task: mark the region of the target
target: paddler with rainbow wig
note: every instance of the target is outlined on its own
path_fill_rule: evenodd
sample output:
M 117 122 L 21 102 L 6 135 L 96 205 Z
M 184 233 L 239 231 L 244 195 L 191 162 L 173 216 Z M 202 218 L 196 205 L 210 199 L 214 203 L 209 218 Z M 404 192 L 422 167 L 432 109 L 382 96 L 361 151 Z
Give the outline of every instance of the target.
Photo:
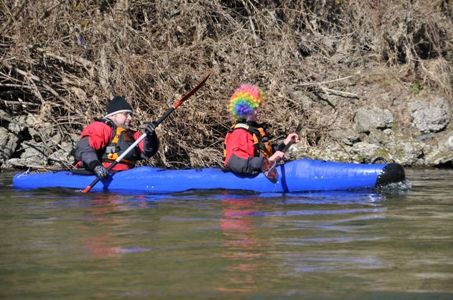
M 295 133 L 290 133 L 281 144 L 271 145 L 269 136 L 263 125 L 258 123 L 258 109 L 264 105 L 264 94 L 260 88 L 251 84 L 241 84 L 233 93 L 230 99 L 228 108 L 233 122 L 233 126 L 229 130 L 225 137 L 224 150 L 224 167 L 238 175 L 251 176 L 255 175 L 264 170 L 270 164 L 276 163 L 284 158 L 284 149 L 286 149 L 291 145 L 299 142 L 299 136 Z

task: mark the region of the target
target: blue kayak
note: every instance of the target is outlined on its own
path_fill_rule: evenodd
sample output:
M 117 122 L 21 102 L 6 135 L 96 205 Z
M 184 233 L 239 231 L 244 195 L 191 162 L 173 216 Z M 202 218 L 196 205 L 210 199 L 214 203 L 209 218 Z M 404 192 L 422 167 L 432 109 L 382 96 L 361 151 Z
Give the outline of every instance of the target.
M 261 173 L 253 177 L 241 177 L 218 168 L 188 169 L 181 170 L 175 169 L 165 169 L 149 167 L 139 167 L 126 171 L 118 172 L 94 186 L 92 191 L 126 192 L 135 193 L 174 193 L 192 190 L 241 190 L 262 193 L 286 193 L 316 191 L 372 190 L 393 183 L 405 181 L 405 173 L 401 165 L 395 163 L 381 164 L 364 164 L 332 162 L 308 159 L 289 161 L 277 167 L 278 177 L 277 181 L 273 183 Z M 95 179 L 95 175 L 86 175 L 78 174 L 68 171 L 58 171 L 56 172 L 32 173 L 24 173 L 15 175 L 13 179 L 13 188 L 18 189 L 61 188 L 82 190 Z

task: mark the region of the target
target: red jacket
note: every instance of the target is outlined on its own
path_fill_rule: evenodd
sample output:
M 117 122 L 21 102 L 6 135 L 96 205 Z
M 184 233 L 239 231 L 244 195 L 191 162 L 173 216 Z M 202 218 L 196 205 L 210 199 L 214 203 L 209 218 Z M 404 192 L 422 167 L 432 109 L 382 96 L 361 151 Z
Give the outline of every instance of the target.
M 247 159 L 255 156 L 255 149 L 254 145 L 253 136 L 248 130 L 239 128 L 232 131 L 228 132 L 225 138 L 225 144 L 226 156 L 224 162 L 225 168 L 230 158 L 233 154 L 241 158 Z
M 113 128 L 103 122 L 98 121 L 94 121 L 86 127 L 83 130 L 80 136 L 80 138 L 88 137 L 89 147 L 98 152 L 103 152 L 106 147 L 110 144 L 112 138 L 113 132 Z M 115 171 L 120 171 L 129 169 L 131 167 L 127 164 L 119 163 L 112 169 Z M 137 131 L 134 131 L 133 136 L 136 141 L 141 135 L 141 133 Z M 139 150 L 143 152 L 144 146 L 144 141 L 142 140 L 138 145 Z M 107 169 L 110 163 L 108 162 L 103 162 L 103 164 Z

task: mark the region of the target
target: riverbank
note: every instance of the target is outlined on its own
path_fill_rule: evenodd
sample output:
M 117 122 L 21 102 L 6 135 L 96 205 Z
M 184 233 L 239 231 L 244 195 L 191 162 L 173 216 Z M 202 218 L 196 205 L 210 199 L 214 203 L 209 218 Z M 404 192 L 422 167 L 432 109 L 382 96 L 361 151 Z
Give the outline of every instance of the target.
M 0 168 L 70 168 L 73 159 L 71 151 L 83 126 L 104 114 L 105 105 L 113 95 L 124 95 L 134 107 L 134 128 L 140 129 L 163 114 L 178 96 L 190 89 L 208 69 L 213 73 L 202 89 L 158 128 L 162 146 L 157 155 L 143 163 L 168 168 L 193 168 L 222 165 L 223 139 L 232 123 L 226 111 L 228 100 L 233 90 L 244 81 L 261 86 L 267 99 L 261 120 L 270 124 L 273 141 L 280 141 L 288 132 L 297 131 L 303 141 L 289 151 L 290 158 L 307 157 L 326 160 L 356 162 L 392 161 L 407 166 L 453 166 L 453 127 L 452 123 L 453 87 L 452 4 L 445 1 L 393 1 L 389 3 L 378 1 L 303 1 L 295 2 L 263 1 L 206 1 L 148 3 L 122 1 L 62 3 L 57 4 L 5 1 L 0 11 L 1 28 L 0 53 Z
M 406 166 L 425 166 L 429 167 L 438 166 L 453 167 L 453 133 L 448 126 L 451 122 L 451 109 L 448 101 L 444 97 L 416 97 L 407 103 L 406 115 L 395 114 L 391 109 L 372 106 L 358 108 L 351 122 L 342 123 L 343 128 L 339 128 L 329 131 L 327 139 L 319 146 L 312 146 L 308 143 L 307 132 L 302 128 L 299 133 L 304 137 L 301 143 L 292 147 L 288 153 L 291 158 L 307 157 L 332 161 L 373 162 L 378 161 L 396 162 Z M 65 135 L 60 132 L 49 122 L 43 122 L 35 115 L 22 116 L 16 117 L 8 116 L 5 111 L 0 111 L 3 120 L 7 120 L 9 125 L 0 129 L 0 145 L 2 149 L 2 169 L 23 168 L 31 167 L 40 168 L 57 168 L 65 169 L 69 168 L 74 159 L 71 152 L 78 139 L 77 134 Z M 410 121 L 404 124 L 405 119 Z

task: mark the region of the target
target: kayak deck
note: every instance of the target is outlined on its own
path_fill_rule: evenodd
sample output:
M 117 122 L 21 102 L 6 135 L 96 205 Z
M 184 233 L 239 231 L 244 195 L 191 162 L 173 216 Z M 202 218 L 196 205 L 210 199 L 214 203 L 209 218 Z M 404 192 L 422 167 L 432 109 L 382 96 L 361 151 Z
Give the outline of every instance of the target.
M 405 177 L 403 168 L 398 164 L 360 164 L 322 161 L 320 160 L 303 159 L 288 162 L 277 167 L 278 177 L 277 182 L 273 183 L 262 174 L 251 177 L 242 177 L 218 168 L 189 169 L 185 170 L 155 168 L 151 167 L 138 167 L 127 171 L 119 172 L 113 174 L 93 187 L 92 191 L 159 193 L 173 193 L 191 190 L 242 190 L 263 193 L 288 193 L 314 191 L 354 190 L 374 189 L 391 183 L 404 181 Z M 13 188 L 18 189 L 57 188 L 82 189 L 88 185 L 95 179 L 95 175 L 81 175 L 66 171 L 57 172 L 31 173 L 17 174 L 13 179 Z

